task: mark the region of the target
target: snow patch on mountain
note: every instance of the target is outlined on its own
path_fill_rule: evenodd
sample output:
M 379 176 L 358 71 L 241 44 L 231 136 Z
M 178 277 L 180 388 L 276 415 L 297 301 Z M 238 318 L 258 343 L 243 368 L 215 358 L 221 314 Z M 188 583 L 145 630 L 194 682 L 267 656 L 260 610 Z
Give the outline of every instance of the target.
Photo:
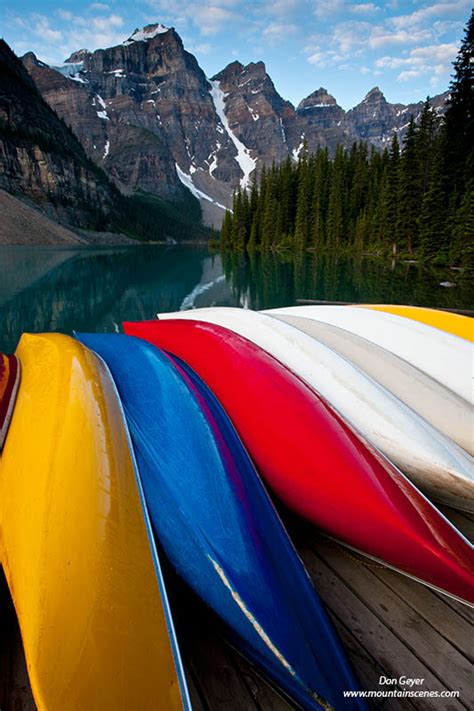
M 295 162 L 298 162 L 300 155 L 301 152 L 304 146 L 304 143 L 305 137 L 303 133 L 300 138 L 301 138 L 301 142 L 298 148 L 293 148 L 292 153 L 292 157 Z
M 106 104 L 104 100 L 100 95 L 96 94 L 92 100 L 92 106 L 96 107 L 96 112 L 98 117 L 103 120 L 110 120 L 106 110 Z M 101 109 L 102 110 L 97 110 L 96 99 Z
M 79 62 L 75 62 L 73 63 L 67 62 L 60 65 L 50 65 L 50 68 L 58 72 L 67 78 L 84 84 L 88 83 L 86 79 L 79 76 L 79 75 L 83 68 L 84 62 L 83 61 Z M 43 62 L 43 66 L 47 66 Z
M 157 24 L 155 25 L 148 25 L 141 29 L 137 28 L 127 40 L 123 42 L 124 46 L 130 45 L 134 42 L 147 41 L 161 34 L 168 32 L 170 28 L 167 27 L 161 24 Z
M 183 172 L 177 163 L 175 165 L 177 174 L 179 179 L 184 186 L 188 188 L 195 198 L 199 199 L 203 199 L 208 201 L 214 204 L 218 207 L 225 211 L 228 209 L 225 206 L 216 201 L 208 195 L 197 188 L 194 184 L 191 175 Z M 197 171 L 195 168 L 193 172 Z
M 248 109 L 254 121 L 255 121 L 259 120 L 260 116 L 253 108 L 252 106 L 248 106 Z
M 84 62 L 82 61 L 77 63 L 64 63 L 60 65 L 51 65 L 51 68 L 57 71 L 65 76 L 69 78 L 78 74 L 83 68 Z
M 211 87 L 210 93 L 213 100 L 217 115 L 222 125 L 237 149 L 237 154 L 236 159 L 243 174 L 240 183 L 241 188 L 248 189 L 251 183 L 250 176 L 255 169 L 256 165 L 256 160 L 252 158 L 248 149 L 237 137 L 231 130 L 225 111 L 225 100 L 227 95 L 222 91 L 218 80 L 209 80 Z

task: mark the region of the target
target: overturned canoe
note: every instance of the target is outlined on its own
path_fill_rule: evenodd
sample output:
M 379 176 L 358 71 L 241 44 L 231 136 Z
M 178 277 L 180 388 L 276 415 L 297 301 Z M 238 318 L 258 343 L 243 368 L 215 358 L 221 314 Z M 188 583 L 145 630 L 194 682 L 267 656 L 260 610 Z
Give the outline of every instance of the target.
M 406 473 L 421 488 L 435 499 L 462 509 L 474 510 L 474 474 L 471 456 L 431 426 L 411 409 L 334 350 L 290 325 L 262 313 L 233 308 L 208 308 L 178 313 L 181 319 L 193 318 L 225 326 L 247 338 L 271 354 L 309 384 L 321 395 L 360 433 Z M 173 314 L 161 314 L 160 319 L 172 318 Z
M 235 430 L 219 404 L 202 381 L 184 364 L 174 362 L 165 354 L 143 340 L 116 334 L 78 334 L 78 338 L 106 361 L 116 382 L 128 423 L 147 502 L 154 528 L 166 553 L 178 573 L 225 622 L 237 647 L 266 673 L 284 691 L 305 709 L 366 708 L 362 702 L 344 703 L 343 690 L 358 688 L 338 640 L 307 575 Z
M 356 306 L 380 311 L 397 315 L 414 320 L 444 331 L 472 342 L 474 341 L 474 320 L 466 316 L 430 308 L 402 305 L 376 304 L 353 304 Z
M 355 432 L 307 385 L 270 355 L 246 339 L 228 329 L 209 323 L 177 319 L 124 324 L 126 333 L 143 337 L 186 361 L 206 382 L 227 411 L 264 479 L 288 506 L 316 524 L 328 534 L 355 549 L 470 604 L 474 603 L 474 587 L 472 549 L 469 543 L 405 477 L 374 450 L 366 446 Z
M 7 433 L 16 399 L 20 378 L 20 364 L 18 358 L 13 355 L 0 354 L 0 451 L 2 449 Z
M 160 591 L 158 562 L 148 534 L 119 403 L 110 377 L 98 359 L 74 339 L 59 334 L 22 336 L 17 352 L 22 368 L 22 382 L 0 464 L 0 557 L 18 617 L 32 690 L 39 711 L 92 711 L 169 708 L 174 711 L 188 706 L 185 691 L 180 694 L 181 669 L 164 589 Z
M 307 318 L 296 316 L 278 315 L 274 316 L 292 325 L 309 335 L 317 339 L 349 360 L 411 408 L 432 425 L 467 451 L 470 455 L 474 455 L 474 413 L 472 407 L 462 398 L 401 358 L 365 339 L 336 326 Z
M 374 310 L 348 306 L 300 306 L 274 309 L 265 312 L 275 316 L 280 314 L 306 317 L 341 327 L 386 349 L 420 369 L 470 403 L 473 402 L 472 380 L 473 372 L 473 349 L 471 344 L 450 334 L 410 319 L 388 313 L 384 313 Z

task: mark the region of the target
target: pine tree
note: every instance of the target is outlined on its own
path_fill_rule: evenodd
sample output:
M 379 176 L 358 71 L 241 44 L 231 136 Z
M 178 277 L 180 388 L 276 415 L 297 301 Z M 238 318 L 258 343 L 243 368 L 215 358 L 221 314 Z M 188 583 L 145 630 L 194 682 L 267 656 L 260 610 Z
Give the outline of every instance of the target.
M 457 57 L 454 63 L 454 75 L 449 88 L 449 96 L 445 118 L 446 132 L 446 151 L 447 173 L 452 191 L 461 195 L 466 181 L 471 177 L 467 174 L 468 160 L 474 149 L 474 10 L 472 10 L 465 30 L 465 34 Z
M 396 133 L 394 133 L 390 149 L 387 182 L 387 226 L 385 236 L 385 240 L 392 245 L 392 254 L 396 253 L 396 244 L 398 235 L 399 193 L 400 157 L 400 152 L 398 139 Z
M 246 192 L 239 189 L 235 195 L 233 206 L 233 214 L 231 234 L 231 241 L 233 249 L 244 250 L 246 245 L 246 209 L 245 198 Z
M 399 195 L 398 230 L 402 248 L 411 253 L 416 249 L 418 242 L 418 218 L 421 205 L 421 190 L 416 142 L 417 136 L 417 128 L 412 115 L 405 139 L 400 163 L 399 186 Z
M 343 236 L 343 201 L 344 161 L 344 151 L 341 145 L 336 148 L 336 155 L 332 165 L 328 209 L 328 214 L 326 227 L 327 241 L 328 248 L 334 250 L 339 246 Z
M 225 213 L 223 222 L 221 230 L 220 242 L 220 246 L 223 251 L 232 247 L 232 240 L 231 236 L 232 232 L 232 214 L 230 210 L 227 210 Z
M 444 166 L 444 157 L 443 152 L 444 142 L 440 136 L 436 144 L 431 146 L 431 153 L 429 174 L 426 178 L 426 187 L 423 197 L 419 223 L 420 245 L 423 257 L 431 258 L 435 257 L 440 261 L 445 261 L 449 253 L 450 238 L 446 216 Z
M 439 121 L 435 112 L 431 105 L 429 96 L 424 103 L 416 135 L 415 148 L 417 156 L 420 184 L 421 197 L 426 193 L 429 188 L 429 184 L 431 172 L 431 163 L 433 156 L 433 148 L 439 124 Z
M 297 250 L 302 251 L 307 247 L 309 239 L 310 223 L 310 168 L 309 163 L 305 157 L 300 162 L 298 168 L 298 188 L 295 225 L 294 245 Z

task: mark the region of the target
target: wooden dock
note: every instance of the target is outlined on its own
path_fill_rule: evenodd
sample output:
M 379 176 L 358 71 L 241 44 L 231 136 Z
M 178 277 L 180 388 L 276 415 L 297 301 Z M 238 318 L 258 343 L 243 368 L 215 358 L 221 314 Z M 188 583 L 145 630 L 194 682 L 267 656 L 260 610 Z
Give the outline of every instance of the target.
M 473 610 L 397 573 L 353 555 L 337 544 L 329 541 L 309 526 L 293 519 L 287 519 L 288 529 L 342 639 L 364 689 L 404 688 L 400 685 L 385 687 L 379 685 L 380 676 L 398 679 L 402 675 L 424 679 L 421 689 L 431 691 L 459 691 L 459 698 L 388 699 L 371 701 L 372 708 L 387 710 L 414 709 L 444 711 L 463 711 L 474 708 L 473 663 L 474 659 Z M 288 711 L 293 708 L 259 677 L 249 664 L 222 641 L 209 617 L 189 593 L 181 591 L 171 601 L 178 619 L 178 631 L 195 711 Z M 0 587 L 0 711 L 35 711 L 26 673 L 17 625 L 6 591 Z M 474 517 L 445 509 L 446 514 L 472 541 L 474 537 Z

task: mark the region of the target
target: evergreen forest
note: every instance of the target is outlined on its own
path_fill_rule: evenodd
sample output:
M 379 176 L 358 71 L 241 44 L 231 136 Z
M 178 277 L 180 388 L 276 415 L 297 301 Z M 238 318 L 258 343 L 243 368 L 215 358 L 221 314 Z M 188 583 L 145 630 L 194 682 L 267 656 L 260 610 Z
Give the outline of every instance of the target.
M 226 213 L 220 235 L 221 250 L 255 251 L 290 251 L 315 250 L 319 252 L 377 253 L 425 259 L 474 269 L 474 10 L 467 25 L 454 68 L 445 115 L 439 117 L 427 99 L 417 121 L 411 117 L 402 145 L 394 133 L 390 146 L 381 151 L 356 142 L 349 151 L 338 145 L 333 158 L 324 147 L 310 155 L 304 148 L 297 162 L 289 158 L 281 164 L 262 169 L 251 190 L 238 190 L 234 196 L 232 211 Z

